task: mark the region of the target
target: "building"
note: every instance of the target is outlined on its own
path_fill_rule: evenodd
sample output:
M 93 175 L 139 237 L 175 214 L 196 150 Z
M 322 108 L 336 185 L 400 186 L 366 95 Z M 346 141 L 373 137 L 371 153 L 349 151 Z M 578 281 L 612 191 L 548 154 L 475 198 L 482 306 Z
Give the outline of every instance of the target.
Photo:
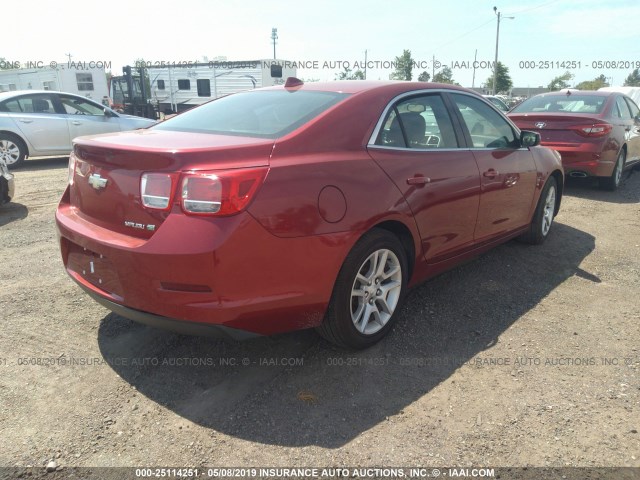
M 104 66 L 89 66 L 84 62 L 71 62 L 69 63 L 59 63 L 54 67 L 46 65 L 29 68 L 0 69 L 0 91 L 31 90 L 44 90 L 61 91 L 80 95 L 101 102 L 109 94 Z

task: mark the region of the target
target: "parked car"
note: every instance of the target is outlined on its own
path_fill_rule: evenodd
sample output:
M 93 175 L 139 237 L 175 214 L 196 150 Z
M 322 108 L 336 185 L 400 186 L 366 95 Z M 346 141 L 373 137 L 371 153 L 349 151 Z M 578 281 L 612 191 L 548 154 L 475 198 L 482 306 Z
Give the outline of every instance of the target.
M 640 111 L 634 101 L 619 92 L 564 90 L 563 91 L 538 95 L 523 102 L 509 113 L 509 117 L 521 128 L 539 132 L 541 136 L 541 143 L 558 151 L 561 155 L 564 168 L 568 176 L 581 177 L 593 176 L 598 177 L 601 187 L 608 190 L 614 190 L 619 186 L 623 171 L 630 168 L 640 160 Z
M 491 95 L 483 95 L 483 97 L 487 99 L 489 101 L 500 110 L 504 112 L 508 112 L 510 108 L 509 107 L 503 100 L 498 97 Z
M 519 130 L 513 123 L 474 92 L 456 86 L 431 88 L 420 82 L 352 82 L 308 83 L 290 77 L 284 85 L 222 97 L 145 130 L 77 138 L 69 162 L 69 184 L 55 213 L 63 262 L 69 275 L 95 300 L 121 315 L 143 323 L 190 333 L 213 331 L 240 338 L 314 327 L 332 343 L 362 349 L 380 340 L 391 329 L 407 288 L 517 236 L 533 244 L 546 240 L 561 199 L 564 176 L 558 153 L 538 145 L 539 134 Z
M 0 142 L 3 146 L 2 156 L 10 168 L 19 167 L 27 157 L 31 157 L 69 154 L 72 148 L 72 139 L 78 136 L 130 130 L 147 127 L 157 122 L 153 120 L 120 114 L 98 103 L 86 98 L 68 93 L 49 91 L 22 90 L 0 93 Z
M 14 177 L 9 171 L 3 159 L 3 153 L 4 145 L 0 140 L 0 205 L 10 202 L 13 197 L 15 192 Z

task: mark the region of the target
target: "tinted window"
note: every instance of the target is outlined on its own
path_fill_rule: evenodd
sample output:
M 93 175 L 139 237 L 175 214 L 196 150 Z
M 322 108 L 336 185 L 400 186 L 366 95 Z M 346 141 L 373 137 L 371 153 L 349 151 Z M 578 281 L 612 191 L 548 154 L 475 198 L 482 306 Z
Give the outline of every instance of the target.
M 437 148 L 454 148 L 458 146 L 451 120 L 440 95 L 428 95 L 413 97 L 401 101 L 389 111 L 376 140 L 377 145 L 392 147 L 424 149 Z
M 616 108 L 614 108 L 614 116 L 624 119 L 631 119 L 632 117 L 629 108 L 627 104 L 621 96 L 616 96 Z
M 74 97 L 60 95 L 61 102 L 67 114 L 76 115 L 83 115 L 104 116 L 104 108 L 86 100 Z
M 287 134 L 302 125 L 345 98 L 347 94 L 330 92 L 273 90 L 275 91 L 259 91 L 240 93 L 223 97 L 188 111 L 153 127 L 160 130 L 167 130 L 273 138 Z
M 513 129 L 509 123 L 497 112 L 486 104 L 481 100 L 468 95 L 452 94 L 453 99 L 461 114 L 464 122 L 470 134 L 474 148 L 517 148 L 520 146 Z
M 0 105 L 0 111 L 20 113 L 56 113 L 53 105 L 49 96 L 37 95 L 35 96 L 27 96 L 9 100 Z
M 560 113 L 589 113 L 600 114 L 606 101 L 607 96 L 598 96 L 574 94 L 568 95 L 564 95 L 546 95 L 533 97 L 516 106 L 512 111 L 514 113 L 530 113 L 537 112 Z

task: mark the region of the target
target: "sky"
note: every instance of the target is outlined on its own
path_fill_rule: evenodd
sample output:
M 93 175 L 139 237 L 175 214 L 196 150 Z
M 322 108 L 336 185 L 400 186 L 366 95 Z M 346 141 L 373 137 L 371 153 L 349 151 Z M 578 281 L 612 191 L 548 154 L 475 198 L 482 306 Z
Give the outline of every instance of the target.
M 491 67 L 495 54 L 497 17 L 492 8 L 496 6 L 501 15 L 498 59 L 507 66 L 515 87 L 545 87 L 552 79 L 568 70 L 574 75 L 573 84 L 604 74 L 612 85 L 621 85 L 634 68 L 640 67 L 640 45 L 637 25 L 640 20 L 640 0 L 399 0 L 395 1 L 325 0 L 321 2 L 280 0 L 206 0 L 113 2 L 9 0 L 3 9 L 3 17 L 23 20 L 2 23 L 0 56 L 10 61 L 66 62 L 70 53 L 72 61 L 105 62 L 115 74 L 120 74 L 123 66 L 141 58 L 153 62 L 185 62 L 222 57 L 235 61 L 273 58 L 272 28 L 278 28 L 277 58 L 303 63 L 312 68 L 298 69 L 298 76 L 305 79 L 333 80 L 339 70 L 347 64 L 353 69 L 356 62 L 368 61 L 367 79 L 388 79 L 394 68 L 384 68 L 407 48 L 418 65 L 414 69 L 414 81 L 422 71 L 434 72 L 434 63 L 452 68 L 454 80 L 463 85 L 480 87 L 492 73 Z M 474 80 L 473 62 L 476 55 L 478 62 Z

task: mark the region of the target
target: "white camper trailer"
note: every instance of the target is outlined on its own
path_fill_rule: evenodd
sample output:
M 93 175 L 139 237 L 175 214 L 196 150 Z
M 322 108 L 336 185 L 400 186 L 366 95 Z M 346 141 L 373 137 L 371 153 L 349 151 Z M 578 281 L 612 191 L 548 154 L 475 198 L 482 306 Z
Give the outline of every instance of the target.
M 44 90 L 61 91 L 86 97 L 101 102 L 108 94 L 108 87 L 104 67 L 90 67 L 79 62 L 60 63 L 54 68 L 45 64 L 41 67 L 29 68 L 0 69 L 0 91 L 29 90 Z
M 152 102 L 158 106 L 160 112 L 167 113 L 183 111 L 216 98 L 230 94 L 262 87 L 284 84 L 287 77 L 296 75 L 295 65 L 291 62 L 280 60 L 229 61 L 225 60 L 183 64 L 172 64 L 163 66 L 147 65 Z

